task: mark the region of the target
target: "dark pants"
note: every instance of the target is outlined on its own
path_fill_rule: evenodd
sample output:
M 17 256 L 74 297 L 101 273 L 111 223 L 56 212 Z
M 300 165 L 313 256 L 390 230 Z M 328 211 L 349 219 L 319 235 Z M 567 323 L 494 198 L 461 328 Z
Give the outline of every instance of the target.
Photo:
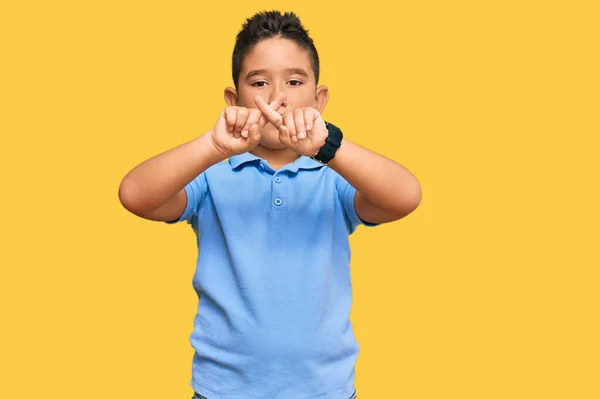
M 196 392 L 195 393 L 192 399 L 209 399 L 204 396 Z M 357 399 L 356 392 L 356 390 L 351 396 L 349 399 Z

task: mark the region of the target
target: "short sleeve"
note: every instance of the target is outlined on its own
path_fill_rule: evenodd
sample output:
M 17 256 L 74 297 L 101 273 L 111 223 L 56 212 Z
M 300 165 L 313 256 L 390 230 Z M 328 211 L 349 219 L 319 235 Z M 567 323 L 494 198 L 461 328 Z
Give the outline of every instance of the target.
M 335 182 L 337 194 L 341 202 L 344 214 L 349 230 L 349 234 L 352 234 L 360 224 L 370 227 L 378 226 L 380 223 L 372 223 L 364 221 L 357 215 L 355 207 L 355 195 L 357 190 L 351 185 L 340 175 L 336 173 L 336 178 Z
M 171 221 L 165 221 L 166 224 L 173 224 L 185 221 L 189 224 L 193 224 L 194 219 L 197 218 L 198 211 L 199 211 L 206 196 L 208 184 L 207 183 L 204 171 L 184 187 L 187 199 L 185 210 L 179 219 Z

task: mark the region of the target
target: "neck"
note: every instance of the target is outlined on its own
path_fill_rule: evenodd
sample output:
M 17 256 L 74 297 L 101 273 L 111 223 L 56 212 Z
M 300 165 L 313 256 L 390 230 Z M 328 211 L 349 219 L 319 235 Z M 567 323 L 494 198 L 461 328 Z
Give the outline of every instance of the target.
M 279 169 L 279 168 L 294 162 L 301 156 L 288 148 L 278 149 L 271 149 L 263 146 L 259 144 L 254 150 L 250 151 L 250 153 L 265 160 L 269 165 L 275 169 Z

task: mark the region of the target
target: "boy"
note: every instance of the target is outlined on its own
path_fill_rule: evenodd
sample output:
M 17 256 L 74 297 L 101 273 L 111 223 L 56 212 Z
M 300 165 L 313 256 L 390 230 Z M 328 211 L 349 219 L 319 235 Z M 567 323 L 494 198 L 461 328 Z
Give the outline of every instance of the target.
M 125 175 L 118 192 L 124 208 L 141 217 L 171 224 L 186 220 L 197 234 L 198 256 L 193 285 L 200 299 L 190 341 L 195 349 L 192 384 L 196 398 L 223 399 L 261 398 L 270 399 L 355 399 L 354 368 L 359 349 L 349 319 L 351 296 L 349 235 L 361 224 L 371 226 L 397 220 L 411 213 L 420 204 L 421 190 L 418 180 L 401 165 L 345 139 L 340 129 L 324 121 L 321 114 L 328 100 L 328 87 L 318 86 L 319 58 L 312 40 L 295 13 L 261 12 L 248 19 L 237 36 L 233 54 L 233 87 L 225 88 L 226 107 L 221 113 L 214 128 L 199 137 L 143 162 Z

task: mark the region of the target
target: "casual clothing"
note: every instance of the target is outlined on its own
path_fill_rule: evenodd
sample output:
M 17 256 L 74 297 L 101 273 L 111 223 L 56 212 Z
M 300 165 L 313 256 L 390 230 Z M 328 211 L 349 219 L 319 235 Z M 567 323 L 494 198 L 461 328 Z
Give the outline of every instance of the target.
M 359 349 L 349 317 L 351 307 L 350 250 L 348 237 L 361 224 L 376 226 L 360 220 L 354 209 L 355 190 L 340 174 L 304 155 L 276 172 L 263 160 L 247 152 L 210 167 L 186 186 L 187 205 L 180 219 L 168 223 L 188 222 L 196 233 L 198 249 L 196 270 L 192 282 L 199 299 L 198 308 L 190 341 L 195 350 L 190 383 L 196 392 L 210 399 L 247 399 L 251 398 L 280 399 L 349 399 L 354 393 L 355 364 Z
M 210 399 L 196 392 L 194 392 L 194 397 L 193 395 L 192 399 Z M 349 399 L 357 399 L 356 392 L 356 390 Z

